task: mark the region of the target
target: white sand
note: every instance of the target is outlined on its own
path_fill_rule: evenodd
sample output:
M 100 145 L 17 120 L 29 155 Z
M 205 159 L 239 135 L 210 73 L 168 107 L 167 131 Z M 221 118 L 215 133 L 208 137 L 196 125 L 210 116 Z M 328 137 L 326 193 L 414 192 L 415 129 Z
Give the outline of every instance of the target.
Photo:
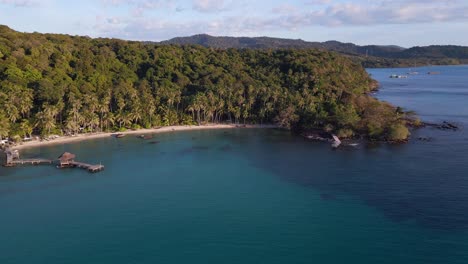
M 61 144 L 86 140 L 93 139 L 109 137 L 115 134 L 135 135 L 146 134 L 152 134 L 168 132 L 177 131 L 197 130 L 214 129 L 220 129 L 243 128 L 278 128 L 274 125 L 241 125 L 219 124 L 206 124 L 208 125 L 196 126 L 173 126 L 163 127 L 155 129 L 145 129 L 133 130 L 122 132 L 109 132 L 95 133 L 79 134 L 75 136 L 64 136 L 51 140 L 45 141 L 47 140 L 38 141 L 40 140 L 35 140 L 21 143 L 11 148 L 14 149 L 21 149 L 51 145 L 57 144 Z

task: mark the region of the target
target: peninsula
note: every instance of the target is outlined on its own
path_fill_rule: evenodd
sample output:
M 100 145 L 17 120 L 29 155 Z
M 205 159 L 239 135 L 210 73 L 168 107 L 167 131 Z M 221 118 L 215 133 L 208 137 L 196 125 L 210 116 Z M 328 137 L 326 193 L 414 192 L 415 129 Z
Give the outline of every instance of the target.
M 340 137 L 363 137 L 379 140 L 404 140 L 409 136 L 407 116 L 403 111 L 387 103 L 379 101 L 368 94 L 377 86 L 361 65 L 338 53 L 316 49 L 283 49 L 273 50 L 217 49 L 191 45 L 158 45 L 112 39 L 93 39 L 86 37 L 53 34 L 21 33 L 0 25 L 0 137 L 20 142 L 34 134 L 46 138 L 52 135 L 72 135 L 144 129 L 165 126 L 190 126 L 208 123 L 257 124 L 273 124 L 296 131 L 320 130 L 336 134 Z

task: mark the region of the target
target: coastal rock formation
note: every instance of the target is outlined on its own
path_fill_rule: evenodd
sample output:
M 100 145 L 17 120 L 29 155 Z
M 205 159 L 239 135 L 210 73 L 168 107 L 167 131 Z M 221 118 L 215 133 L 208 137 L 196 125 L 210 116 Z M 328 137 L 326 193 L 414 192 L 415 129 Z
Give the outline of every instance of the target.
M 452 122 L 444 121 L 443 122 L 438 124 L 436 123 L 424 123 L 425 126 L 431 127 L 442 130 L 449 130 L 456 131 L 460 129 L 460 126 Z

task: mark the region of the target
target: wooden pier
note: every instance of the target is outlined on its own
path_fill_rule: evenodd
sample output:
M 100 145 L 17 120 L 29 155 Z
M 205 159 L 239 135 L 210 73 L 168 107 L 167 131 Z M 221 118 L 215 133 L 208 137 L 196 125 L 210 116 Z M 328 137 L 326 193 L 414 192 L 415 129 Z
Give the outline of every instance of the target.
M 62 155 L 58 157 L 59 163 L 59 168 L 73 167 L 85 169 L 89 171 L 90 172 L 98 172 L 103 170 L 104 166 L 100 164 L 96 164 L 96 165 L 79 162 L 74 160 L 76 156 L 77 155 L 67 152 L 66 152 L 62 154 Z
M 94 164 L 96 165 L 75 161 L 76 155 L 68 152 L 63 153 L 57 160 L 44 159 L 40 158 L 28 159 L 20 159 L 19 151 L 15 150 L 7 149 L 4 152 L 6 156 L 6 161 L 4 166 L 9 167 L 13 167 L 19 165 L 32 165 L 53 164 L 58 162 L 57 168 L 73 167 L 85 169 L 90 172 L 98 172 L 104 170 L 104 166 L 101 164 Z
M 43 159 L 15 159 L 17 160 L 13 160 L 6 164 L 4 165 L 7 166 L 26 165 L 35 165 L 48 164 L 52 164 L 53 162 L 53 160 Z
M 72 161 L 74 162 L 70 162 L 70 167 L 75 167 L 85 169 L 89 171 L 90 172 L 98 172 L 104 169 L 104 166 L 100 164 L 94 165 L 80 162 Z

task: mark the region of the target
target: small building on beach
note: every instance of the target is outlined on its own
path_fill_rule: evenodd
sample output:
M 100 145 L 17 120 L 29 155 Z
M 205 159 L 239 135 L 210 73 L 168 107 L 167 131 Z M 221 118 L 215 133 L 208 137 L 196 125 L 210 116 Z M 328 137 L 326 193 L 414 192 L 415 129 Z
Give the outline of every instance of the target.
M 8 148 L 4 150 L 5 158 L 5 163 L 4 165 L 8 166 L 12 164 L 14 160 L 16 160 L 20 158 L 18 150 L 12 150 Z

